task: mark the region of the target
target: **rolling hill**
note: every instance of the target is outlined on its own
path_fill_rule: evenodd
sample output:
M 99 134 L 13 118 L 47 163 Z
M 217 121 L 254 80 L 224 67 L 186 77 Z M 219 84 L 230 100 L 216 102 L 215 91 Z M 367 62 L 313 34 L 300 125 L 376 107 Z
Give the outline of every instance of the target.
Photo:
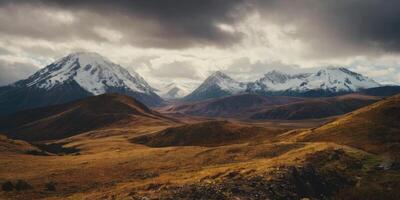
M 261 120 L 298 120 L 324 118 L 334 116 L 341 115 L 378 101 L 382 97 L 364 95 L 355 93 L 334 97 L 306 98 L 278 96 L 265 96 L 254 94 L 241 94 L 198 102 L 188 103 L 182 103 L 178 102 L 162 108 L 159 112 L 172 113 L 177 113 L 192 116 L 215 117 Z
M 345 95 L 336 97 L 320 98 L 314 98 L 304 99 L 303 101 L 268 107 L 261 111 L 255 113 L 250 117 L 251 119 L 264 120 L 266 119 L 271 120 L 279 119 L 296 120 L 322 118 L 344 114 L 373 103 L 381 99 L 377 97 L 355 94 Z
M 0 151 L 3 152 L 15 153 L 22 154 L 27 154 L 38 153 L 42 151 L 38 148 L 32 145 L 27 142 L 19 140 L 13 140 L 5 136 L 0 134 Z
M 179 126 L 177 127 L 171 127 L 156 133 L 140 136 L 132 139 L 131 142 L 145 145 L 153 147 L 182 146 L 206 146 L 211 147 L 237 143 L 241 143 L 252 140 L 256 140 L 256 138 L 270 138 L 280 131 L 268 129 L 263 127 L 251 126 L 225 121 L 210 121 L 208 122 L 204 122 Z
M 361 91 L 359 91 L 363 94 L 374 96 L 392 96 L 400 93 L 400 86 L 393 85 L 391 86 L 384 86 L 371 88 L 365 89 Z
M 150 109 L 138 101 L 126 95 L 112 94 L 105 94 L 74 101 L 69 103 L 46 107 L 39 108 L 18 112 L 14 114 L 0 118 L 0 130 L 7 134 L 10 138 L 22 139 L 30 141 L 47 140 L 59 139 L 69 137 L 87 131 L 109 126 L 118 122 L 134 122 L 139 120 L 152 121 L 156 121 L 160 123 L 171 122 L 171 119 L 164 117 L 158 113 Z
M 248 199 L 386 199 L 399 199 L 399 163 L 383 155 L 398 155 L 399 111 L 399 97 L 391 97 L 353 112 L 336 121 L 314 128 L 319 123 L 303 127 L 305 122 L 289 122 L 299 123 L 297 127 L 288 128 L 286 123 L 272 122 L 210 121 L 190 124 L 181 124 L 173 123 L 126 96 L 114 95 L 102 95 L 63 105 L 61 108 L 53 107 L 53 112 L 39 112 L 34 115 L 32 110 L 25 112 L 31 118 L 38 117 L 39 121 L 53 122 L 47 118 L 59 119 L 62 126 L 52 127 L 54 132 L 69 123 L 76 124 L 81 121 L 89 125 L 90 120 L 103 120 L 103 116 L 121 116 L 106 122 L 107 127 L 100 126 L 87 133 L 56 141 L 65 148 L 78 148 L 78 152 L 70 154 L 28 155 L 13 151 L 0 151 L 0 184 L 17 185 L 21 180 L 30 185 L 30 189 L 20 191 L 14 188 L 10 191 L 0 191 L 0 198 L 5 199 L 156 199 L 209 199 L 213 200 Z M 15 118 L 15 124 L 32 124 L 29 119 Z M 71 117 L 65 118 L 69 112 L 76 112 L 82 117 L 75 121 Z M 15 140 L 5 140 L 7 146 Z M 96 113 L 93 117 L 86 113 Z M 313 120 L 306 120 L 307 124 Z M 162 123 L 167 125 L 156 126 Z
M 317 128 L 298 133 L 295 137 L 303 141 L 316 141 L 333 142 L 358 148 L 368 152 L 380 154 L 388 154 L 397 157 L 400 150 L 400 94 L 380 101 L 352 112 L 332 122 Z
M 216 117 L 230 117 L 245 118 L 250 114 L 254 112 L 259 111 L 259 109 L 274 105 L 285 104 L 304 100 L 300 98 L 289 97 L 267 96 L 263 96 L 255 94 L 239 94 L 210 100 L 192 103 L 179 103 L 168 106 L 162 109 L 165 112 L 170 112 L 181 113 L 187 115 L 197 116 Z

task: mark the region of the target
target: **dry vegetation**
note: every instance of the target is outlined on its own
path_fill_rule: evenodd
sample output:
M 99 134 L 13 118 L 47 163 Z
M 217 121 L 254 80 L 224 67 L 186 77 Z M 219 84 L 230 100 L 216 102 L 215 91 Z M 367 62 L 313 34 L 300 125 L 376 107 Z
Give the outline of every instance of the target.
M 400 164 L 397 159 L 399 137 L 399 97 L 393 97 L 356 111 L 334 121 L 330 120 L 251 122 L 233 121 L 204 122 L 205 119 L 185 118 L 178 121 L 165 118 L 154 120 L 142 118 L 133 121 L 123 120 L 70 137 L 44 142 L 37 146 L 3 137 L 0 138 L 0 182 L 2 186 L 0 198 L 5 199 L 244 199 L 393 199 L 399 199 L 400 179 Z

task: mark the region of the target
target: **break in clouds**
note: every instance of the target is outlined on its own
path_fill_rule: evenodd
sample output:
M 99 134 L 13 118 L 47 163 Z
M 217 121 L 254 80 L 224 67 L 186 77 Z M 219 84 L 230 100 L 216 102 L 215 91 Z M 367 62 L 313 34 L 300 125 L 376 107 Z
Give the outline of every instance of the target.
M 136 71 L 144 76 L 148 81 L 156 86 L 166 82 L 200 81 L 215 70 L 222 70 L 240 80 L 254 79 L 273 69 L 289 72 L 330 65 L 338 65 L 345 66 L 385 83 L 400 83 L 400 2 L 396 0 L 342 0 L 330 1 L 308 0 L 293 1 L 289 0 L 162 0 L 107 1 L 99 0 L 78 1 L 35 0 L 21 1 L 0 1 L 0 84 L 6 84 L 25 77 L 36 69 L 43 67 L 58 58 L 75 51 L 95 51 L 123 66 Z

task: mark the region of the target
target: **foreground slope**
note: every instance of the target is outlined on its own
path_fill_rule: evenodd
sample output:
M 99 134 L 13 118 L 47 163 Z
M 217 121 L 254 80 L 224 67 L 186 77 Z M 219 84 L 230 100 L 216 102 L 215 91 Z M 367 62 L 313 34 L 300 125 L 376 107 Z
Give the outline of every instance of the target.
M 104 94 L 64 104 L 22 111 L 11 115 L 0 118 L 0 129 L 9 136 L 13 138 L 22 139 L 32 141 L 61 139 L 87 131 L 109 126 L 118 122 L 132 122 L 140 120 L 166 122 L 171 121 L 158 113 L 153 111 L 138 101 L 126 95 L 112 94 Z
M 354 147 L 373 153 L 392 155 L 398 157 L 398 153 L 400 152 L 400 94 L 383 100 L 355 111 L 340 118 L 332 122 L 318 128 L 299 133 L 296 137 L 303 141 L 329 141 Z
M 6 186 L 29 185 L 29 187 L 9 187 L 0 192 L 0 199 L 123 199 L 182 200 L 205 199 L 215 200 L 250 199 L 296 200 L 303 199 L 385 199 L 396 200 L 400 198 L 400 161 L 385 155 L 397 155 L 398 138 L 392 136 L 398 135 L 398 113 L 399 97 L 392 97 L 356 111 L 337 121 L 323 125 L 319 128 L 315 125 L 303 127 L 305 122 L 291 122 L 299 125 L 290 129 L 304 128 L 309 130 L 283 130 L 286 123 L 248 122 L 209 122 L 181 125 L 167 123 L 160 126 L 163 120 L 140 117 L 140 123 L 131 119 L 97 129 L 58 141 L 66 148 L 77 148 L 79 152 L 71 154 L 30 155 L 4 151 L 0 151 L 0 183 Z M 138 138 L 147 138 L 163 147 L 133 143 Z M 275 133 L 266 131 L 272 126 L 280 127 Z M 381 130 L 374 130 L 375 124 Z M 250 131 L 260 129 L 260 133 Z M 149 120 L 156 123 L 146 124 Z M 381 148 L 371 148 L 377 145 Z
M 0 87 L 0 115 L 12 113 L 16 111 L 37 107 L 59 104 L 86 97 L 96 95 L 107 93 L 117 93 L 129 95 L 149 106 L 160 105 L 163 101 L 154 91 L 152 87 L 138 74 L 134 72 L 129 72 L 124 68 L 112 62 L 106 58 L 96 53 L 84 52 L 74 53 L 60 59 L 38 71 L 28 78 L 7 86 Z

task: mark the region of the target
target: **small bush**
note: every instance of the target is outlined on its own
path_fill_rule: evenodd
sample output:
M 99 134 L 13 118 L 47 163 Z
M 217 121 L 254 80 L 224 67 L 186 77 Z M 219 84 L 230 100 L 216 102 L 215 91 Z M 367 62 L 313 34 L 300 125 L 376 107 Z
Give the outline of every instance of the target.
M 33 188 L 30 184 L 23 180 L 19 180 L 16 182 L 15 189 L 18 191 L 28 190 Z
M 8 181 L 6 183 L 5 181 L 2 185 L 2 190 L 8 192 L 13 190 L 14 188 L 14 184 L 13 186 L 12 182 Z
M 49 182 L 45 184 L 45 187 L 46 191 L 56 191 L 56 185 L 58 185 L 54 182 Z

